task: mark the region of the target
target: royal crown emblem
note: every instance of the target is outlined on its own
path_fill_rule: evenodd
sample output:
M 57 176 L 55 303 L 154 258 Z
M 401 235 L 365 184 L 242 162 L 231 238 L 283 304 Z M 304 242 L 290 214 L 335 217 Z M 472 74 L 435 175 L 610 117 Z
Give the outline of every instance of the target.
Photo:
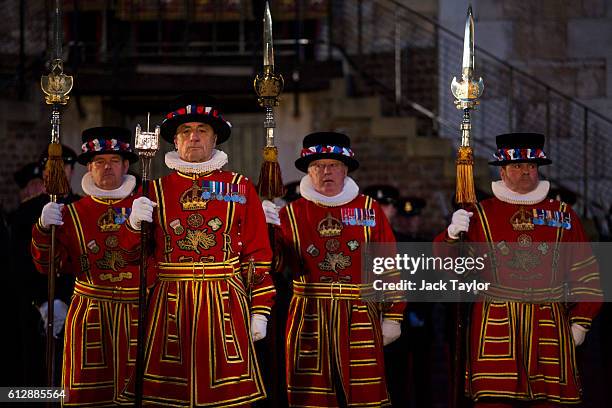
M 510 218 L 510 222 L 514 231 L 530 231 L 534 229 L 534 225 L 532 221 L 532 217 L 531 213 L 526 210 L 522 207 Z
M 206 209 L 208 201 L 202 198 L 202 194 L 203 190 L 201 186 L 198 185 L 196 181 L 194 181 L 192 186 L 181 195 L 179 200 L 182 206 L 183 210 L 189 211 Z
M 329 212 L 326 217 L 321 220 L 318 224 L 317 229 L 321 237 L 332 237 L 339 236 L 343 228 L 343 225 L 341 221 L 333 217 Z
M 98 219 L 97 224 L 99 227 L 101 232 L 115 232 L 119 230 L 121 226 L 121 222 L 117 223 L 116 220 L 117 214 L 114 208 L 109 207 Z

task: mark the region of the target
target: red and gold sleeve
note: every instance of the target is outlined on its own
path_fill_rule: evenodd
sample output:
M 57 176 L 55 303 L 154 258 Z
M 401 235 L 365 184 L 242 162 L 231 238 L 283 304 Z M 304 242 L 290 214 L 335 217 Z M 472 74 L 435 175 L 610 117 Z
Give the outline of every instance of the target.
M 373 207 L 376 214 L 377 223 L 373 231 L 372 242 L 388 243 L 389 248 L 389 252 L 388 256 L 395 257 L 396 253 L 396 240 L 390 224 L 378 203 L 373 202 Z M 401 294 L 394 295 L 392 292 L 386 295 L 386 307 L 383 307 L 383 318 L 393 320 L 400 322 L 403 320 L 403 313 L 406 306 L 406 302 L 402 298 Z M 395 270 L 385 272 L 385 281 L 400 281 L 400 271 Z
M 597 314 L 602 306 L 603 296 L 601 286 L 598 262 L 593 254 L 589 243 L 578 216 L 574 211 L 568 208 L 572 221 L 572 229 L 564 232 L 565 236 L 562 242 L 566 245 L 570 244 L 573 248 L 566 248 L 565 255 L 569 258 L 567 262 L 566 278 L 569 286 L 570 296 L 577 300 L 569 310 L 568 316 L 570 324 L 577 323 L 588 329 L 591 325 L 593 319 Z
M 51 256 L 51 230 L 43 228 L 39 219 L 32 229 L 31 253 L 34 266 L 41 274 L 48 274 L 49 270 L 49 264 Z M 62 209 L 64 225 L 56 227 L 56 232 L 55 261 L 58 269 L 65 272 L 72 273 L 73 269 L 70 265 L 69 253 L 68 249 L 70 244 L 67 232 L 72 228 L 73 222 L 67 211 L 67 206 Z
M 267 226 L 259 198 L 252 183 L 247 180 L 247 200 L 245 206 L 245 212 L 241 227 L 241 240 L 243 244 L 240 256 L 240 260 L 243 277 L 250 287 L 251 301 L 250 310 L 251 314 L 261 314 L 266 316 L 270 315 L 271 308 L 274 302 L 275 290 L 270 274 L 272 259 Z

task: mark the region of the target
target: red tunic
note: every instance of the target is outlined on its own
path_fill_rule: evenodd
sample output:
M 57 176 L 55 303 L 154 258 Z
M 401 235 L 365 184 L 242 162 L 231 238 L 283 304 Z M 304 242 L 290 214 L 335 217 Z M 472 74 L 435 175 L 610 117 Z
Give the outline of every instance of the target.
M 102 406 L 120 402 L 120 395 L 135 365 L 138 315 L 139 249 L 128 250 L 119 233 L 131 209 L 133 197 L 117 200 L 99 199 L 92 197 L 86 197 L 63 208 L 64 225 L 57 228 L 56 238 L 57 254 L 60 264 L 59 270 L 73 273 L 76 278 L 74 294 L 68 310 L 65 325 L 63 376 L 62 385 L 67 395 L 64 401 L 65 406 Z M 32 253 L 36 268 L 43 273 L 48 273 L 50 244 L 50 234 L 37 225 L 33 226 Z
M 303 198 L 291 203 L 280 211 L 281 225 L 277 232 L 281 265 L 284 259 L 293 271 L 293 295 L 290 305 L 286 333 L 286 352 L 288 395 L 290 406 L 338 407 L 336 388 L 341 383 L 348 405 L 371 406 L 384 406 L 390 403 L 386 387 L 380 319 L 379 304 L 359 300 L 359 290 L 361 282 L 361 246 L 366 242 L 386 242 L 394 244 L 395 240 L 387 219 L 377 203 L 369 197 L 360 195 L 347 204 L 337 207 L 328 207 L 316 204 Z M 383 317 L 401 321 L 404 304 L 395 304 L 383 313 Z M 364 225 L 368 221 L 376 225 Z M 349 221 L 353 215 L 354 223 Z
M 473 305 L 469 330 L 469 359 L 466 369 L 466 394 L 476 401 L 489 397 L 525 400 L 544 400 L 557 403 L 579 403 L 581 389 L 575 362 L 575 348 L 570 329 L 571 324 L 576 323 L 588 327 L 600 306 L 599 302 L 562 303 L 566 292 L 580 289 L 594 300 L 600 299 L 598 270 L 596 260 L 586 245 L 579 245 L 575 248 L 560 247 L 557 255 L 555 249 L 558 244 L 587 242 L 580 220 L 573 210 L 563 203 L 548 199 L 532 205 L 511 204 L 493 198 L 484 201 L 474 209 L 467 238 L 471 242 L 490 242 L 495 263 L 481 272 L 484 282 L 492 282 L 487 301 Z M 537 303 L 538 296 L 549 296 L 558 292 L 560 303 Z M 545 225 L 547 220 L 554 219 L 555 215 L 561 220 L 565 219 L 572 228 Z M 529 295 L 534 303 L 500 301 L 496 296 L 520 300 Z M 438 242 L 448 240 L 446 232 L 435 238 Z M 533 221 L 540 214 L 544 225 Z M 561 285 L 564 280 L 569 282 L 569 288 Z
M 156 282 L 150 297 L 143 400 L 152 404 L 164 406 L 235 406 L 264 398 L 265 394 L 250 334 L 250 315 L 255 313 L 269 315 L 275 291 L 269 273 L 272 257 L 267 234 L 267 228 L 260 201 L 251 182 L 240 174 L 218 170 L 200 175 L 191 175 L 175 172 L 154 182 L 154 196 L 150 197 L 158 204 L 154 216 L 153 236 L 156 244 L 153 265 L 156 269 Z M 138 242 L 139 234 L 131 234 L 134 244 Z

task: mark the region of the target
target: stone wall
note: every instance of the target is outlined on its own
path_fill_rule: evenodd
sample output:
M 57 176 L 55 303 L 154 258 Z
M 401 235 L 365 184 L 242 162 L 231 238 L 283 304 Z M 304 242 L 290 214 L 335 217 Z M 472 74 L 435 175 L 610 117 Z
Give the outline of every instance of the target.
M 612 42 L 612 0 L 542 0 L 538 1 L 524 0 L 481 0 L 473 3 L 476 31 L 476 43 L 481 47 L 516 66 L 532 74 L 566 94 L 579 99 L 590 107 L 612 118 Z M 463 36 L 464 23 L 468 0 L 439 0 L 439 23 Z

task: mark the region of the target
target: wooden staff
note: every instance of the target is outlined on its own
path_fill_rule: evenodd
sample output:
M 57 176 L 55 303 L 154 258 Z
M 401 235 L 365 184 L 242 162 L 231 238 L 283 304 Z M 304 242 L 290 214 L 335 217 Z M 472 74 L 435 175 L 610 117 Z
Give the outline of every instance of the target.
M 45 103 L 52 106 L 51 119 L 51 139 L 48 148 L 48 159 L 45 166 L 44 181 L 47 194 L 49 194 L 51 202 L 57 202 L 58 197 L 68 194 L 70 190 L 69 184 L 65 174 L 62 156 L 62 147 L 60 141 L 61 107 L 67 104 L 69 99 L 68 95 L 73 86 L 73 77 L 63 74 L 62 48 L 61 0 L 56 0 L 54 10 L 54 27 L 53 49 L 49 75 L 41 76 L 41 88 L 45 96 Z M 55 346 L 53 330 L 54 316 L 55 285 L 56 269 L 56 227 L 51 225 L 51 242 L 49 258 L 48 288 L 47 297 L 48 302 L 46 335 L 47 384 L 51 387 L 55 385 L 54 373 L 55 369 Z
M 135 369 L 135 407 L 142 408 L 145 358 L 145 336 L 147 321 L 147 264 L 150 232 L 151 223 L 143 221 L 141 223 L 141 252 L 139 282 L 139 295 L 138 308 L 139 312 L 137 338 L 137 353 Z M 139 156 L 141 164 L 142 180 L 142 196 L 148 198 L 150 181 L 150 163 L 159 149 L 159 143 L 160 127 L 157 125 L 154 132 L 149 132 L 149 119 L 150 115 L 147 116 L 147 132 L 141 131 L 140 125 L 136 125 L 135 140 L 135 149 Z
M 263 73 L 258 74 L 254 81 L 254 88 L 257 95 L 259 105 L 265 109 L 265 116 L 263 125 L 266 135 L 266 144 L 263 150 L 263 159 L 257 189 L 260 197 L 270 200 L 284 195 L 284 189 L 281 171 L 278 161 L 278 150 L 274 143 L 274 130 L 276 126 L 274 118 L 274 107 L 278 106 L 284 83 L 282 75 L 274 73 L 274 61 L 271 12 L 268 2 L 266 0 L 263 22 Z M 284 359 L 282 341 L 284 334 L 278 320 L 274 316 L 279 312 L 276 305 L 271 312 L 269 334 L 265 340 L 259 341 L 260 345 L 256 345 L 260 364 L 265 372 L 264 381 L 268 390 L 269 399 L 272 406 L 283 405 L 281 396 L 282 392 L 278 373 L 283 373 L 281 361 Z M 253 267 L 249 267 L 247 278 L 249 289 L 255 284 L 256 274 Z M 275 248 L 274 229 L 273 225 L 268 225 L 268 234 L 272 250 Z M 273 275 L 275 286 L 279 288 L 278 279 Z M 267 342 L 264 347 L 263 341 Z M 279 294 L 278 299 L 283 295 Z
M 476 201 L 473 174 L 473 150 L 470 144 L 471 132 L 471 122 L 470 111 L 479 104 L 478 100 L 482 93 L 484 86 L 483 80 L 475 81 L 473 76 L 474 70 L 474 25 L 471 4 L 468 8 L 464 36 L 464 45 L 462 67 L 462 78 L 460 82 L 454 77 L 451 84 L 451 90 L 455 98 L 456 107 L 464 112 L 461 124 L 461 143 L 458 149 L 456 161 L 457 176 L 456 180 L 456 202 L 464 209 L 470 208 Z M 463 386 L 465 375 L 465 362 L 468 357 L 464 344 L 466 337 L 466 320 L 465 316 L 469 316 L 469 310 L 465 311 L 460 300 L 455 306 L 455 348 L 453 356 L 452 375 L 452 385 L 451 408 L 461 407 L 464 396 Z M 460 237 L 461 242 L 465 239 L 465 233 L 461 232 Z

